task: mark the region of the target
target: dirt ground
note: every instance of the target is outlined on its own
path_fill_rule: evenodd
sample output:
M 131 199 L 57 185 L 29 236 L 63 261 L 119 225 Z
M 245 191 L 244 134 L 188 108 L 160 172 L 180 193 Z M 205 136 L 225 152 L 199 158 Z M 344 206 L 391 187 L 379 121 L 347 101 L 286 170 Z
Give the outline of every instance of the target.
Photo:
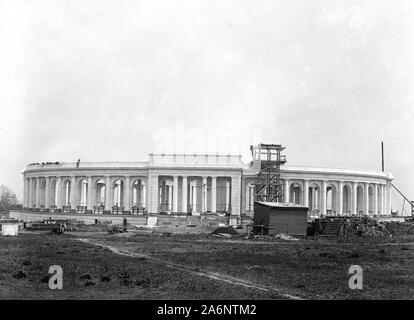
M 43 232 L 25 232 L 16 237 L 0 237 L 0 299 L 297 299 L 414 299 L 414 236 L 386 238 L 369 238 L 365 237 L 345 238 L 305 237 L 298 241 L 268 240 L 246 240 L 242 236 L 225 239 L 203 234 L 174 234 L 143 231 L 128 231 L 130 232 L 110 235 L 105 232 L 74 232 L 62 235 L 50 235 Z M 63 269 L 63 290 L 50 290 L 48 284 L 48 270 L 50 265 L 60 265 Z M 363 290 L 351 290 L 348 285 L 349 277 L 348 270 L 351 265 L 360 265 L 363 271 Z

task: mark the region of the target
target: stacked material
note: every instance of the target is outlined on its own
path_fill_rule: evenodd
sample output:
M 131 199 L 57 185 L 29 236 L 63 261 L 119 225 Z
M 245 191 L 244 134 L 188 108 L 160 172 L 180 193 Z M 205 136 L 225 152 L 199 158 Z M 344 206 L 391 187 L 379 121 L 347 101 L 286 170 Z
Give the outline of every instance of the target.
M 59 223 L 48 224 L 41 222 L 43 223 L 33 223 L 27 226 L 26 229 L 32 231 L 51 231 L 55 229 L 56 228 L 60 228 L 61 224 Z
M 414 223 L 412 222 L 396 222 L 391 221 L 387 222 L 381 222 L 389 233 L 389 234 L 396 235 L 407 235 L 414 234 Z
M 414 234 L 414 223 L 404 222 L 379 222 L 376 220 L 369 217 L 332 217 L 330 218 L 323 218 L 317 219 L 309 225 L 308 231 L 308 235 L 317 235 L 340 236 L 358 235 L 361 236 L 378 236 L 401 235 L 405 235 Z
M 27 230 L 36 231 L 51 231 L 57 228 L 57 229 L 70 230 L 76 230 L 76 224 L 78 223 L 77 221 L 73 219 L 57 220 L 48 219 L 43 221 L 39 222 L 28 223 L 27 227 L 26 228 Z

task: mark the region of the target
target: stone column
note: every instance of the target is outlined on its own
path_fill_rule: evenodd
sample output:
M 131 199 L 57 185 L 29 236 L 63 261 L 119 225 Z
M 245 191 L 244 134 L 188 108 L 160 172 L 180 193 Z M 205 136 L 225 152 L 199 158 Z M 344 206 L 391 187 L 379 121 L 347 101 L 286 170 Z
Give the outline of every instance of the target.
M 27 181 L 25 177 L 23 177 L 23 183 L 24 181 L 23 188 L 23 208 L 27 207 Z
M 88 187 L 87 194 L 87 210 L 91 210 L 92 213 L 93 211 L 93 200 L 94 188 L 93 183 L 92 176 L 89 176 L 87 179 L 87 189 Z
M 230 203 L 229 199 L 230 187 L 230 183 L 226 181 L 225 185 L 226 191 L 225 200 L 226 198 L 225 203 L 225 210 L 228 211 L 229 211 L 229 201 Z
M 211 182 L 211 211 L 212 213 L 216 213 L 217 209 L 216 201 L 217 185 L 217 177 L 213 176 L 210 178 L 212 179 Z
M 187 202 L 187 191 L 188 187 L 187 182 L 187 176 L 183 176 L 182 179 L 182 212 L 188 213 Z
M 378 214 L 378 184 L 374 184 L 374 195 L 373 212 L 374 210 L 373 214 L 376 215 Z
M 149 177 L 148 185 L 149 191 L 148 189 L 149 194 L 148 203 L 148 207 L 149 213 L 158 213 L 159 211 L 159 188 L 158 183 L 159 185 L 159 181 L 158 175 L 154 174 L 150 174 Z
M 37 177 L 36 179 L 36 183 L 35 204 L 36 208 L 40 208 L 40 184 L 41 180 L 40 177 Z
M 207 196 L 207 177 L 202 177 L 202 186 L 201 190 L 202 200 L 201 206 L 202 204 L 201 212 L 204 213 L 207 211 L 207 204 L 206 200 Z
M 71 209 L 77 209 L 76 206 L 76 179 L 73 175 L 71 178 L 70 187 L 70 203 Z
M 241 212 L 240 213 L 240 208 L 241 196 L 240 198 L 241 192 L 241 180 L 239 176 L 233 176 L 231 182 L 231 214 L 240 216 Z
M 168 204 L 167 211 L 172 211 L 173 194 L 172 186 L 169 182 L 167 185 L 168 195 Z
M 290 183 L 288 179 L 285 179 L 284 192 L 284 202 L 287 203 L 289 202 L 289 187 Z
M 250 207 L 250 183 L 248 183 L 245 188 L 245 210 L 246 212 L 249 211 Z
M 353 215 L 357 215 L 357 184 L 358 183 L 354 182 L 352 184 L 352 210 L 351 208 L 352 212 Z
M 322 215 L 326 215 L 326 189 L 327 183 L 326 181 L 322 181 L 321 194 L 321 204 L 320 209 L 321 207 L 320 214 Z
M 49 177 L 45 177 L 45 209 L 49 209 L 50 205 L 50 179 Z
M 343 215 L 343 182 L 341 181 L 339 181 L 338 186 L 339 184 L 338 193 L 338 205 L 337 203 L 338 209 L 338 213 L 339 215 Z
M 312 193 L 311 194 L 311 210 L 315 210 L 316 208 L 316 187 L 312 186 L 311 189 Z
M 391 187 L 390 182 L 387 182 L 386 187 L 386 215 L 391 215 Z
M 147 204 L 146 197 L 147 193 L 146 190 L 147 192 L 146 188 L 147 190 L 146 182 L 143 180 L 141 180 L 141 207 L 146 208 Z
M 131 180 L 130 176 L 126 176 L 125 183 L 125 197 L 124 210 L 128 212 L 132 211 L 131 210 L 131 191 L 132 187 L 131 184 Z
M 307 207 L 309 207 L 309 182 L 308 180 L 304 180 L 304 184 L 302 185 L 304 185 L 303 196 L 303 205 Z
M 62 177 L 57 177 L 56 182 L 55 199 L 55 205 L 58 207 L 56 208 L 61 208 L 61 202 L 62 184 Z
M 111 180 L 110 176 L 108 176 L 106 177 L 105 190 L 105 210 L 111 211 L 112 210 L 111 205 L 111 193 L 112 191 Z
M 386 213 L 386 198 L 385 185 L 381 185 L 382 201 L 382 215 L 385 215 Z
M 173 179 L 173 212 L 178 212 L 178 176 L 174 174 Z
M 33 179 L 29 178 L 27 180 L 27 206 L 28 208 L 32 208 L 33 206 L 32 196 L 33 190 L 32 191 L 33 186 L 32 184 L 32 180 Z
M 192 194 L 191 192 L 192 200 L 192 212 L 198 212 L 197 209 L 197 182 L 192 181 L 191 186 Z
M 369 183 L 365 183 L 364 186 L 364 215 L 368 215 L 369 213 Z

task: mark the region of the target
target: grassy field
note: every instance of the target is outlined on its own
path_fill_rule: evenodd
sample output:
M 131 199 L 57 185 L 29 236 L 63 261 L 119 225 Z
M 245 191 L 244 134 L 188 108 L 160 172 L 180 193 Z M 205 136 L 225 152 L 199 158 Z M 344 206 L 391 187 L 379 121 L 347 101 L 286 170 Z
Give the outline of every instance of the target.
M 283 299 L 295 297 L 309 299 L 414 299 L 414 237 L 374 238 L 326 238 L 310 237 L 294 241 L 273 240 L 269 241 L 246 240 L 241 237 L 223 239 L 208 235 L 175 235 L 156 233 L 130 232 L 122 234 L 109 235 L 101 232 L 77 232 L 63 235 L 51 235 L 43 233 L 24 233 L 16 237 L 0 237 L 0 299 Z M 48 270 L 50 265 L 60 265 L 63 269 L 63 290 L 50 290 L 48 286 Z M 363 290 L 350 290 L 348 284 L 348 268 L 356 264 L 363 268 Z

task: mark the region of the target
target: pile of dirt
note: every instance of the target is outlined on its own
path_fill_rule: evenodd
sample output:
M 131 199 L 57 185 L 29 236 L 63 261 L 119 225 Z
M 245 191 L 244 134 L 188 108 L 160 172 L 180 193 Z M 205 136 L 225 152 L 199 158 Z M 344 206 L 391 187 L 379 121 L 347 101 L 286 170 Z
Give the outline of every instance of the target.
M 220 227 L 216 229 L 210 234 L 220 236 L 224 237 L 227 237 L 236 236 L 240 234 L 231 226 L 226 226 L 228 227 Z

